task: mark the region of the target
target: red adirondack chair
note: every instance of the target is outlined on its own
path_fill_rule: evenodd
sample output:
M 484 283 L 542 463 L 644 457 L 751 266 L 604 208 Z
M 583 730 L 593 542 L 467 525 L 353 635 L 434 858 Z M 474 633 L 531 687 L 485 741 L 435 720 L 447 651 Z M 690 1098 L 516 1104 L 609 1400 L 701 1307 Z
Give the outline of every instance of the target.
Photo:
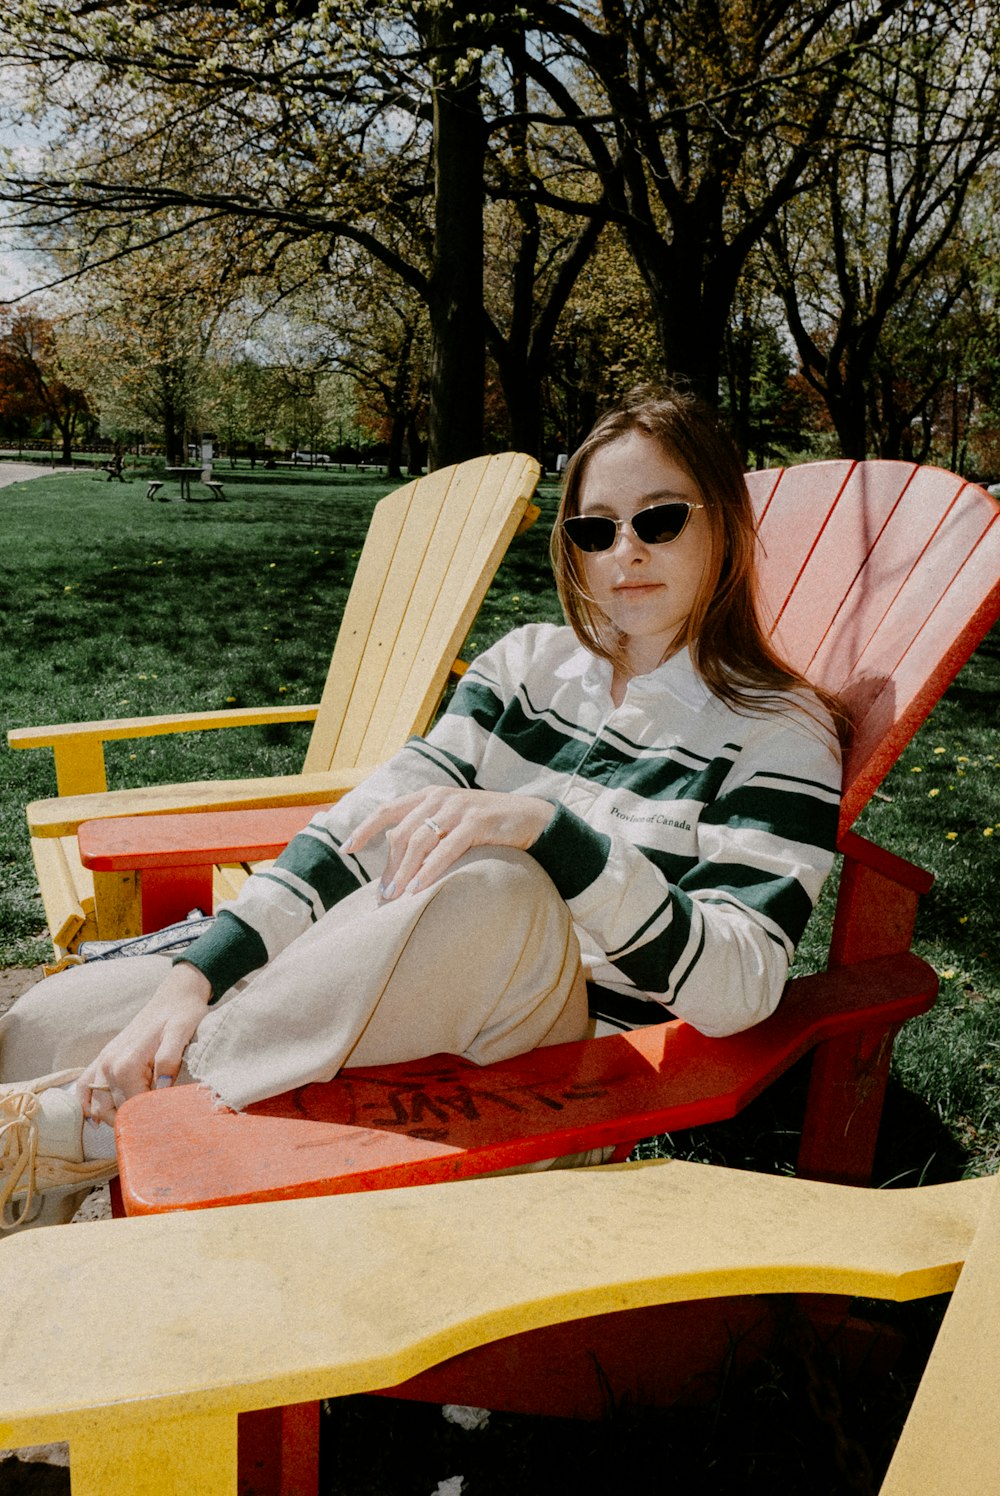
M 812 679 L 845 696 L 857 724 L 846 757 L 840 845 L 844 860 L 827 971 L 792 982 L 773 1018 L 744 1034 L 709 1040 L 677 1021 L 625 1035 L 544 1049 L 483 1070 L 444 1055 L 404 1065 L 342 1072 L 334 1081 L 253 1106 L 241 1116 L 215 1109 L 207 1092 L 191 1086 L 136 1097 L 121 1110 L 118 1127 L 122 1194 L 129 1214 L 423 1183 L 510 1168 L 610 1143 L 623 1159 L 637 1138 L 730 1117 L 808 1051 L 813 1053 L 798 1171 L 812 1177 L 850 1183 L 868 1181 L 894 1035 L 902 1021 L 931 1007 L 938 987 L 935 972 L 910 952 L 917 902 L 932 876 L 851 831 L 854 821 L 917 728 L 1000 613 L 1000 506 L 981 489 L 943 471 L 894 462 L 832 462 L 750 475 L 751 491 L 761 519 L 763 601 L 783 653 Z M 550 1411 L 599 1411 L 600 1396 L 583 1395 L 566 1371 L 566 1338 L 517 1337 L 436 1369 L 405 1390 L 417 1396 Z M 242 840 L 258 854 L 281 846 L 289 825 L 269 829 L 265 812 L 240 813 L 238 835 L 229 817 L 147 817 L 81 828 L 81 856 L 106 870 L 153 868 L 212 863 Z M 624 1359 L 613 1347 L 621 1327 L 607 1324 L 602 1368 Z M 193 823 L 188 849 L 177 851 L 181 819 Z M 708 1355 L 725 1348 L 732 1322 Z M 686 1352 L 677 1375 L 697 1364 Z

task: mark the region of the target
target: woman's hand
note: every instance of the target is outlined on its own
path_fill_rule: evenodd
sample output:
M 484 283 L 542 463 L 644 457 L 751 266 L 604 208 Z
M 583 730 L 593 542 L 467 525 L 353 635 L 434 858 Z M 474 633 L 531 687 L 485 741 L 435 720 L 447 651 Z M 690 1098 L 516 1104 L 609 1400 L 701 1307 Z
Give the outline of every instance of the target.
M 380 888 L 381 897 L 387 901 L 404 892 L 415 892 L 435 882 L 466 852 L 478 846 L 506 846 L 527 850 L 547 828 L 555 813 L 554 805 L 544 799 L 502 792 L 430 787 L 390 802 L 366 818 L 345 842 L 342 850 L 354 854 L 380 833 L 386 833 L 389 853 Z
M 154 1088 L 165 1076 L 170 1083 L 176 1078 L 184 1052 L 206 1012 L 213 991 L 207 978 L 194 966 L 182 963 L 174 966 L 139 1013 L 101 1052 L 74 1084 L 85 1114 L 94 1121 L 113 1123 L 116 1110 L 128 1097 Z

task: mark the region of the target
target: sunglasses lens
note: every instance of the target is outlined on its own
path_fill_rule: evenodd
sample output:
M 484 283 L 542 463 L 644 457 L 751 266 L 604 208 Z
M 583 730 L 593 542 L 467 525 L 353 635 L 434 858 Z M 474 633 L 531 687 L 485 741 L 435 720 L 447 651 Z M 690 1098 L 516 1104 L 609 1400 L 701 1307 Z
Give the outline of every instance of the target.
M 690 508 L 686 503 L 668 503 L 652 506 L 636 514 L 631 521 L 635 533 L 644 544 L 657 545 L 671 542 L 679 536 L 689 516 Z
M 617 534 L 617 526 L 614 520 L 603 516 L 577 516 L 563 520 L 563 525 L 572 543 L 581 551 L 591 553 L 609 549 L 614 545 Z
M 658 545 L 668 543 L 676 539 L 684 529 L 692 506 L 684 502 L 673 502 L 651 506 L 632 516 L 630 524 L 636 536 L 644 545 Z M 619 531 L 619 524 L 611 517 L 588 515 L 571 517 L 564 520 L 563 525 L 572 543 L 582 552 L 593 553 L 608 550 L 615 545 Z

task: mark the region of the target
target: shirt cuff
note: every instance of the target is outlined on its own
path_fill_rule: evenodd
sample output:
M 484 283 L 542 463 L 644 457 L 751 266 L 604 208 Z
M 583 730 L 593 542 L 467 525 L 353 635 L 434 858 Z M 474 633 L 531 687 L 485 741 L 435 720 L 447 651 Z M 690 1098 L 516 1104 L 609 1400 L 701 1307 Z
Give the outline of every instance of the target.
M 194 966 L 209 980 L 213 991 L 208 1004 L 213 1004 L 241 979 L 266 964 L 268 958 L 266 947 L 259 933 L 228 910 L 223 910 L 218 915 L 212 927 L 173 959 L 173 964 L 185 962 Z
M 555 815 L 546 829 L 527 850 L 550 877 L 561 897 L 567 902 L 585 891 L 604 871 L 611 850 L 611 837 L 595 830 L 580 817 L 557 801 L 550 801 L 555 807 Z

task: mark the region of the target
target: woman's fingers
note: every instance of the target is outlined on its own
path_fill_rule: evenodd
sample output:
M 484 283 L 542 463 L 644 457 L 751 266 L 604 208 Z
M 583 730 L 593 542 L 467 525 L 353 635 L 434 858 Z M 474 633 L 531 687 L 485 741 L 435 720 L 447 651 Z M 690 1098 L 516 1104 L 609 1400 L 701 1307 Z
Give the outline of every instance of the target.
M 380 894 L 383 899 L 389 900 L 406 891 L 414 892 L 439 878 L 461 856 L 474 844 L 468 823 L 460 819 L 453 827 L 446 826 L 442 817 L 422 817 L 414 826 L 403 822 L 398 829 L 398 846 L 394 847 L 390 835 L 390 857 L 381 883 Z
M 364 819 L 342 845 L 348 856 L 359 851 L 380 833 L 386 835 L 388 850 L 380 885 L 380 897 L 389 901 L 406 891 L 417 891 L 441 877 L 464 853 L 477 846 L 507 846 L 527 849 L 542 834 L 555 813 L 553 804 L 536 797 L 507 793 L 433 786 L 387 803 Z
M 105 1122 L 113 1124 L 117 1109 L 135 1090 L 144 1089 L 141 1085 L 133 1086 L 117 1067 L 113 1056 L 105 1049 L 94 1065 L 88 1068 L 76 1083 L 77 1092 L 85 1115 L 95 1122 Z
M 129 1097 L 152 1088 L 161 1074 L 175 1080 L 185 1050 L 207 1009 L 212 988 L 201 972 L 186 962 L 173 967 L 143 1009 L 102 1051 L 75 1084 L 85 1115 L 97 1122 L 113 1122 L 116 1109 Z
M 422 802 L 428 791 L 420 791 L 388 802 L 365 818 L 343 843 L 342 850 L 349 855 L 358 852 L 374 838 L 398 824 L 417 805 Z
M 407 891 L 416 892 L 440 878 L 466 851 L 479 846 L 504 846 L 527 849 L 546 829 L 555 812 L 553 804 L 539 798 L 499 792 L 436 789 L 406 802 L 406 813 L 386 830 L 389 852 L 380 890 L 383 899 L 392 899 Z M 397 802 L 397 813 L 404 803 Z
M 180 1068 L 184 1052 L 193 1035 L 188 1025 L 175 1023 L 166 1026 L 160 1043 L 154 1056 L 152 1067 L 152 1083 L 154 1087 L 175 1081 Z

